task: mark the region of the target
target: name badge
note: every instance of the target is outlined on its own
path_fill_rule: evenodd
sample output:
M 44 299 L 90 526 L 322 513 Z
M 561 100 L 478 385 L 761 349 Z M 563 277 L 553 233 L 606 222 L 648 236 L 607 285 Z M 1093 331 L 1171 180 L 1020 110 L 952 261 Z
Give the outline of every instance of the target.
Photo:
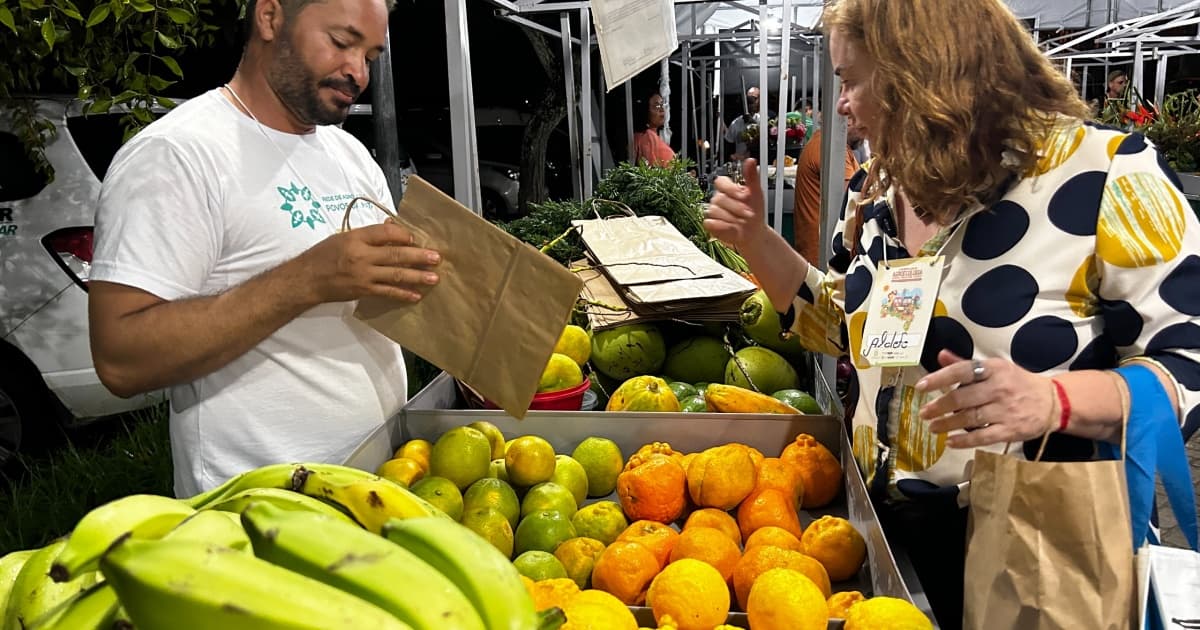
M 913 366 L 919 363 L 939 290 L 944 260 L 942 256 L 899 259 L 881 265 L 881 272 L 873 283 L 861 345 L 857 351 L 856 362 L 860 367 L 873 366 L 887 367 Z

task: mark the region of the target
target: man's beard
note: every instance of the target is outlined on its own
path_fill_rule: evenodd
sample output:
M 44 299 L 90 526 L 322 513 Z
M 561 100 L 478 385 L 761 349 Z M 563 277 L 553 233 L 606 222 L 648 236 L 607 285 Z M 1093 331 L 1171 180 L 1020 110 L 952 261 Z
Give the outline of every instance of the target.
M 290 29 L 285 28 L 280 37 L 278 53 L 268 72 L 268 82 L 285 106 L 304 123 L 319 125 L 330 125 L 343 123 L 349 114 L 349 109 L 326 105 L 319 99 L 319 87 L 329 87 L 347 92 L 357 97 L 362 89 L 351 79 L 340 80 L 332 78 L 317 79 L 314 72 L 303 63 L 292 44 Z

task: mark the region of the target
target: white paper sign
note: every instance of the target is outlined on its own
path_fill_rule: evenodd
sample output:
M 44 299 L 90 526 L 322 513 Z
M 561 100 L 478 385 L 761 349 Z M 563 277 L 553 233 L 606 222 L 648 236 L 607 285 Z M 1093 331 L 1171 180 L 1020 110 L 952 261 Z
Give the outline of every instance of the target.
M 610 92 L 633 76 L 671 54 L 677 48 L 678 43 L 673 2 L 669 0 L 590 0 L 591 13 L 601 56 L 607 88 Z

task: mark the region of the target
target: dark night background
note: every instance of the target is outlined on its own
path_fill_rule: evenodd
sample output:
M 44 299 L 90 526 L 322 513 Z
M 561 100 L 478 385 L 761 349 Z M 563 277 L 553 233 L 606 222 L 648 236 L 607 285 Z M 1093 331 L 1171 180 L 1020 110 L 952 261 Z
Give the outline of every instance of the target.
M 442 144 L 449 146 L 449 128 L 446 119 L 449 104 L 444 3 L 436 0 L 398 0 L 390 19 L 390 40 L 395 87 L 394 92 L 399 126 L 403 134 L 412 131 L 432 135 Z M 467 2 L 475 108 L 504 108 L 530 114 L 549 82 L 522 27 L 495 16 L 495 8 L 485 2 Z M 169 90 L 169 96 L 189 97 L 223 84 L 232 76 L 241 53 L 240 35 L 233 29 L 224 29 L 214 48 L 191 50 L 180 59 L 185 78 Z M 616 161 L 625 159 L 624 87 L 605 95 L 610 143 Z M 520 150 L 519 138 L 509 133 L 503 143 L 480 136 L 480 158 L 515 163 Z M 564 119 L 548 150 L 550 161 L 561 163 L 560 173 L 569 167 L 569 149 Z M 634 79 L 635 109 L 657 84 L 657 65 Z M 599 53 L 592 53 L 593 94 L 599 98 L 602 69 Z M 569 184 L 562 177 L 550 182 L 551 197 L 559 198 L 570 195 Z M 530 19 L 558 28 L 558 13 L 526 15 Z M 678 131 L 678 93 L 672 95 L 672 126 Z M 551 37 L 549 43 L 561 64 L 561 42 Z M 358 102 L 372 102 L 371 86 Z M 678 67 L 674 68 L 672 84 L 680 80 Z M 577 17 L 573 21 L 573 34 L 579 36 Z M 680 143 L 677 132 L 672 144 L 677 151 Z

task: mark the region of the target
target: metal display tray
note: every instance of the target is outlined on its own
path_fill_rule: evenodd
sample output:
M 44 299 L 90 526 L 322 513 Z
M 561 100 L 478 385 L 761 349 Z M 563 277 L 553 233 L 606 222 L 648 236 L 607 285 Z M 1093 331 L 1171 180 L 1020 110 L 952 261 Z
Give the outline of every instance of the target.
M 508 437 L 534 433 L 548 440 L 559 453 L 568 453 L 587 436 L 603 436 L 615 441 L 626 458 L 645 443 L 664 441 L 680 452 L 693 452 L 733 441 L 755 447 L 768 456 L 777 456 L 798 433 L 809 433 L 839 457 L 844 473 L 844 489 L 832 504 L 818 510 L 801 510 L 800 516 L 803 526 L 825 514 L 847 518 L 866 540 L 868 560 L 855 578 L 833 584 L 833 592 L 858 590 L 867 596 L 885 595 L 914 602 L 929 614 L 923 593 L 911 594 L 902 571 L 889 547 L 856 465 L 842 420 L 833 414 L 778 415 L 774 414 L 588 412 L 580 411 L 531 411 L 520 421 L 500 410 L 467 409 L 453 378 L 443 372 L 409 401 L 400 414 L 368 436 L 343 463 L 350 466 L 373 471 L 407 440 L 421 438 L 433 441 L 445 431 L 481 419 L 494 424 Z M 838 405 L 826 389 L 818 388 L 816 398 L 825 410 Z M 642 625 L 653 620 L 648 608 L 631 607 Z M 745 613 L 731 612 L 728 624 L 747 628 Z M 829 628 L 842 628 L 842 620 L 831 618 Z

